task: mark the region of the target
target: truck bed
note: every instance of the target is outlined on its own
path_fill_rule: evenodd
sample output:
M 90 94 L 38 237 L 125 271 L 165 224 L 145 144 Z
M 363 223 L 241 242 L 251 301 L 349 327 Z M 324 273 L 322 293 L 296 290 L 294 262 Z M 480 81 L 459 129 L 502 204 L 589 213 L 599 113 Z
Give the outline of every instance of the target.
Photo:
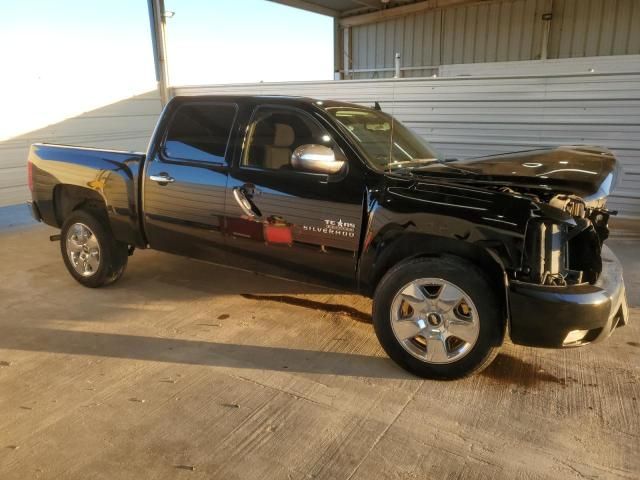
M 74 209 L 74 198 L 92 198 L 105 203 L 113 231 L 118 239 L 134 245 L 140 245 L 144 243 L 139 226 L 138 185 L 138 173 L 145 158 L 145 153 L 100 149 L 65 145 L 43 144 L 34 144 L 30 150 L 28 159 L 29 185 L 37 212 L 45 223 L 57 227 L 61 227 L 62 210 L 66 208 Z

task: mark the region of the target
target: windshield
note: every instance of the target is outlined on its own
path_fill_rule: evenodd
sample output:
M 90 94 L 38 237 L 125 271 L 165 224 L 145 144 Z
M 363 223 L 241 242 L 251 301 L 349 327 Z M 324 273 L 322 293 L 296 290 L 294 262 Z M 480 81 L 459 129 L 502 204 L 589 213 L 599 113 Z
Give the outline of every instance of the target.
M 411 168 L 439 161 L 439 155 L 429 144 L 390 115 L 377 110 L 352 107 L 329 107 L 325 109 L 340 123 L 358 144 L 370 163 L 379 170 L 391 170 L 401 167 Z

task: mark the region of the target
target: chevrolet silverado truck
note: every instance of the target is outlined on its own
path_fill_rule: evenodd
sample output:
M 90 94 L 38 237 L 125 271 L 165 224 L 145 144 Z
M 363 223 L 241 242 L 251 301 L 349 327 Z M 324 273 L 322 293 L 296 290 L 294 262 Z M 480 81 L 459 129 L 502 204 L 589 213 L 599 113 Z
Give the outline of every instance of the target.
M 373 298 L 372 316 L 375 332 L 386 353 L 404 369 L 426 378 L 456 379 L 479 371 L 491 362 L 506 337 L 516 344 L 552 348 L 575 347 L 603 339 L 629 320 L 621 265 L 607 245 L 609 212 L 604 204 L 617 179 L 617 161 L 609 150 L 588 146 L 566 146 L 460 160 L 443 158 L 423 139 L 381 109 L 339 102 L 280 96 L 195 96 L 173 98 L 163 111 L 145 154 L 45 144 L 32 145 L 28 159 L 28 181 L 32 196 L 31 209 L 35 218 L 62 231 L 51 240 L 59 240 L 62 257 L 71 276 L 85 287 L 107 286 L 120 278 L 134 249 L 147 248 L 360 293 Z

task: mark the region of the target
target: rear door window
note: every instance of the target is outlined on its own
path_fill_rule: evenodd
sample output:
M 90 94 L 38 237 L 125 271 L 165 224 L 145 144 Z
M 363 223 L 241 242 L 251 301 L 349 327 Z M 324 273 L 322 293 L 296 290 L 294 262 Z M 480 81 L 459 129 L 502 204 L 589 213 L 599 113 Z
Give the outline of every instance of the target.
M 207 104 L 186 104 L 179 107 L 175 113 L 168 128 L 164 146 L 164 155 L 171 159 L 207 162 L 221 164 L 225 162 L 225 157 L 233 124 L 237 113 L 237 106 L 233 104 Z

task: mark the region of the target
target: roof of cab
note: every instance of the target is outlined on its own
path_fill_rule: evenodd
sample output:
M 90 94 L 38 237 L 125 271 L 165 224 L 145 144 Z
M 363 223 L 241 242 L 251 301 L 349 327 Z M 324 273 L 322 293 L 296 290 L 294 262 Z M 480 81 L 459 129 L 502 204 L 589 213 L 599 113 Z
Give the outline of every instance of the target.
M 365 106 L 351 103 L 332 100 L 322 100 L 314 98 L 300 96 L 278 95 L 257 95 L 237 94 L 233 95 L 223 94 L 210 94 L 208 95 L 186 95 L 173 97 L 172 102 L 197 101 L 218 101 L 222 100 L 227 101 L 240 102 L 247 101 L 253 103 L 280 103 L 292 105 L 298 104 L 313 105 L 321 107 L 337 107 L 342 106 L 346 107 L 369 108 Z

